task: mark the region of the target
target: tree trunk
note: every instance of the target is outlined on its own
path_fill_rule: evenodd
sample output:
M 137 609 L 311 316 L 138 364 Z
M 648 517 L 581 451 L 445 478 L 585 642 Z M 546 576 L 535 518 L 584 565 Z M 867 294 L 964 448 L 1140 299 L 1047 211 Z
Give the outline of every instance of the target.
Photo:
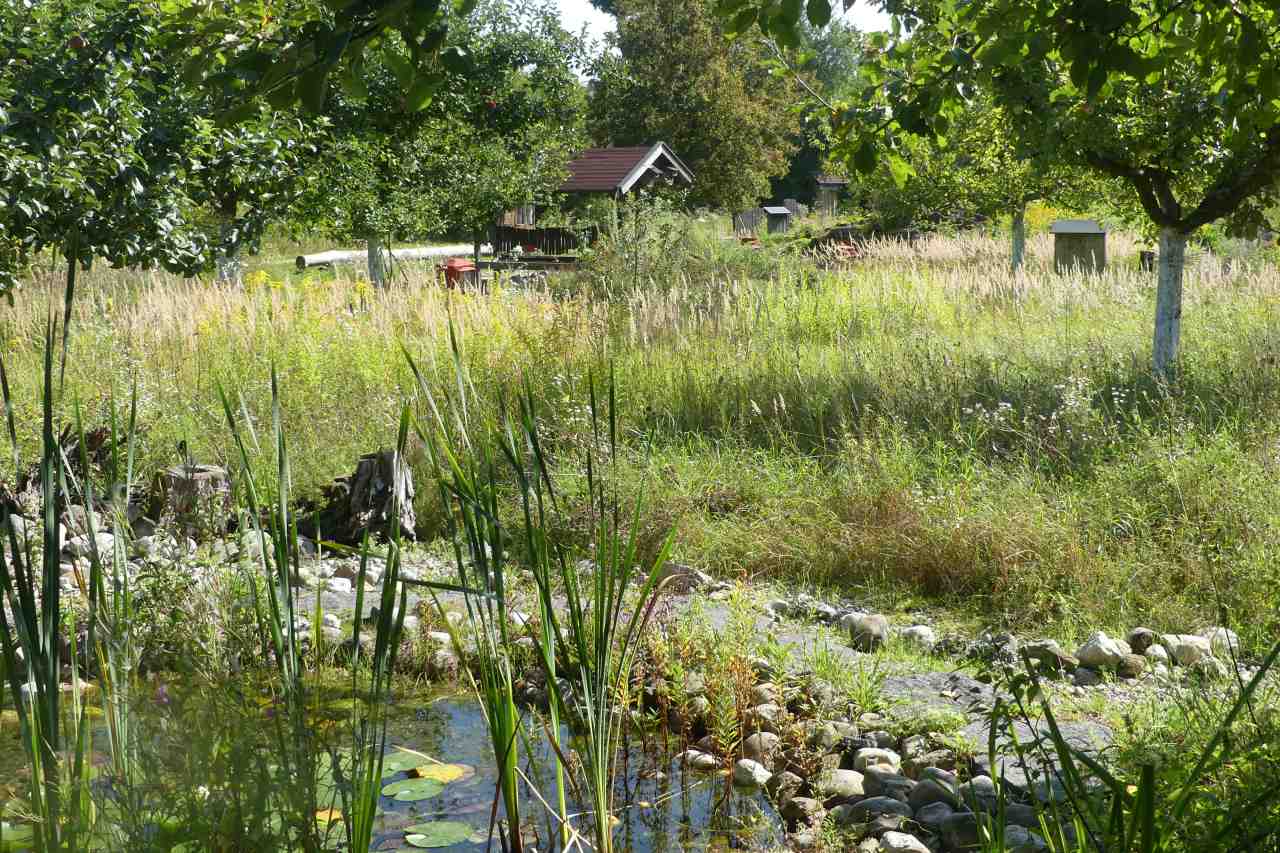
M 224 251 L 219 251 L 215 259 L 217 283 L 222 285 L 241 286 L 243 273 L 243 264 L 237 247 L 232 247 Z
M 374 286 L 380 289 L 386 287 L 388 272 L 388 252 L 380 237 L 376 235 L 369 235 L 367 239 L 367 263 L 369 279 Z
M 1163 380 L 1170 379 L 1178 348 L 1182 307 L 1182 290 L 1187 234 L 1172 227 L 1164 227 L 1160 232 L 1155 325 L 1153 347 L 1153 366 L 1156 377 Z
M 1012 251 L 1011 270 L 1016 273 L 1022 268 L 1024 261 L 1026 242 L 1025 217 L 1026 213 L 1026 203 L 1022 202 L 1013 210 L 1011 227 L 1012 245 Z

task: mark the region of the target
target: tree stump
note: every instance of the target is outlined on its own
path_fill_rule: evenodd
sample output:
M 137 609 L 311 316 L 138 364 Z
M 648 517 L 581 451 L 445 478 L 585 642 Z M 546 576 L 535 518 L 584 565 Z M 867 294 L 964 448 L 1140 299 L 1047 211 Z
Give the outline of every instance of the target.
M 315 537 L 351 545 L 359 544 L 366 531 L 374 537 L 389 538 L 395 533 L 397 524 L 401 536 L 411 540 L 415 538 L 416 519 L 413 504 L 415 492 L 410 468 L 394 450 L 385 449 L 361 457 L 354 472 L 350 476 L 338 479 L 326 490 L 324 507 L 313 516 Z
M 229 473 L 219 466 L 190 463 L 184 463 L 168 468 L 157 475 L 155 491 L 159 504 L 158 512 L 164 518 L 172 518 L 179 529 L 196 539 L 209 538 L 225 531 L 231 514 L 231 483 Z

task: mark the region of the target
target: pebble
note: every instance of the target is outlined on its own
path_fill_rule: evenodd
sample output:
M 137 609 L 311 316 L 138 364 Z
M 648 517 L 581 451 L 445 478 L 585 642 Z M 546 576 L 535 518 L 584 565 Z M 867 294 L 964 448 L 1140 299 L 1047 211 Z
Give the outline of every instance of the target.
M 881 836 L 878 849 L 887 853 L 930 853 L 929 848 L 914 836 L 906 833 L 890 831 Z
M 758 762 L 751 759 L 744 758 L 736 761 L 733 772 L 733 780 L 735 784 L 744 787 L 763 787 L 769 782 L 772 775 L 768 769 Z
M 870 765 L 887 765 L 896 770 L 901 767 L 901 758 L 896 752 L 886 749 L 868 747 L 857 750 L 853 758 L 854 770 L 863 771 Z

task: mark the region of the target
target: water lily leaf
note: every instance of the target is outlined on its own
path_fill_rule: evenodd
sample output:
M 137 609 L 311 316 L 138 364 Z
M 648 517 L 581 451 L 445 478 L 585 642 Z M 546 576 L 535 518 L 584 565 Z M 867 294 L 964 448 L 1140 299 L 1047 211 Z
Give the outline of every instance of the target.
M 335 809 L 321 809 L 316 812 L 316 818 L 318 823 L 327 824 L 337 822 L 342 820 L 342 811 Z
M 0 851 L 6 851 L 24 849 L 34 843 L 34 827 L 29 824 L 17 824 L 6 821 L 0 821 Z
M 383 775 L 384 779 L 397 773 L 411 770 L 423 763 L 424 755 L 410 750 L 398 749 L 383 756 Z
M 381 791 L 382 795 L 390 797 L 400 802 L 410 802 L 427 799 L 438 795 L 443 791 L 444 785 L 436 780 L 426 779 L 406 779 L 386 785 Z
M 429 764 L 412 768 L 409 772 L 410 777 L 435 780 L 443 784 L 447 784 L 473 775 L 475 769 L 469 765 L 455 764 Z
M 468 841 L 472 833 L 472 827 L 464 823 L 453 821 L 439 821 L 413 825 L 406 828 L 406 842 L 414 848 L 439 848 L 448 847 Z

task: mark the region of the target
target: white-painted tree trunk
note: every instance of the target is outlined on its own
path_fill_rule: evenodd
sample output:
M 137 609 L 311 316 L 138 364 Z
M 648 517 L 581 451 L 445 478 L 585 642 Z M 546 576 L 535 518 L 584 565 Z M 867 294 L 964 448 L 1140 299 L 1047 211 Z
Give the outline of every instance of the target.
M 370 235 L 367 239 L 367 267 L 370 281 L 377 289 L 386 287 L 388 275 L 388 252 L 380 237 L 375 235 Z
M 1156 301 L 1156 313 L 1153 346 L 1153 364 L 1155 375 L 1161 379 L 1169 379 L 1177 356 L 1182 308 L 1182 292 L 1187 234 L 1166 226 L 1161 231 L 1159 240 L 1158 279 Z
M 221 231 L 221 242 L 226 248 L 217 252 L 215 259 L 215 264 L 217 283 L 222 285 L 241 286 L 243 273 L 243 265 L 238 245 L 231 239 L 234 232 L 232 223 L 228 221 L 223 224 Z
M 1015 273 L 1023 267 L 1026 247 L 1026 233 L 1025 224 L 1026 206 L 1025 202 L 1018 205 L 1013 211 L 1011 229 L 1012 244 L 1011 259 L 1011 268 Z
M 240 286 L 243 280 L 243 264 L 238 250 L 232 249 L 225 253 L 220 252 L 215 259 L 217 283 L 221 285 Z

